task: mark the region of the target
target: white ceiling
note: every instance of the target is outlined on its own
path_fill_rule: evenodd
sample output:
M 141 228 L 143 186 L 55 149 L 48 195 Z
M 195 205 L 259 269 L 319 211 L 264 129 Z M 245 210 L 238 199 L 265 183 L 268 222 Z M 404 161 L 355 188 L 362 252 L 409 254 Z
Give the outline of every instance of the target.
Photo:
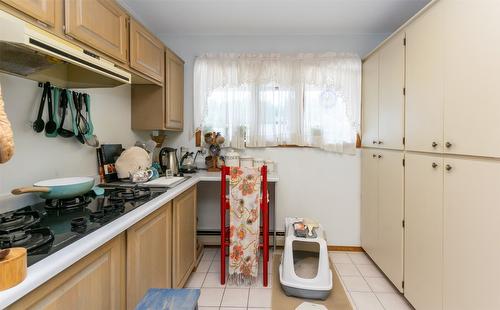
M 289 35 L 312 34 L 323 35 L 386 34 L 395 30 L 429 2 L 429 0 L 119 0 L 123 6 L 158 35 Z

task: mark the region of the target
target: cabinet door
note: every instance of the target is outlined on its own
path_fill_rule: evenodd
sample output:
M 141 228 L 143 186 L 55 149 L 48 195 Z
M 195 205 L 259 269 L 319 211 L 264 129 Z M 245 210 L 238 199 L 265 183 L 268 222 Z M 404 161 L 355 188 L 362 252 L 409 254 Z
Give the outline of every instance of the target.
M 379 185 L 378 202 L 378 237 L 376 262 L 386 275 L 399 290 L 402 291 L 403 271 L 403 231 L 402 222 L 404 217 L 403 198 L 404 169 L 403 164 L 404 153 L 396 151 L 381 151 L 378 161 L 378 181 Z
M 172 209 L 171 202 L 156 211 L 127 230 L 127 309 L 134 309 L 149 288 L 171 288 L 171 237 Z
M 123 62 L 127 62 L 128 33 L 127 28 L 127 14 L 113 0 L 96 0 L 92 1 L 80 0 L 65 0 L 65 33 L 105 54 Z
M 55 25 L 55 14 L 56 16 L 55 7 L 55 0 L 0 0 L 5 3 L 32 17 L 48 25 L 53 26 Z
M 134 69 L 162 83 L 164 79 L 164 47 L 161 41 L 154 37 L 149 31 L 133 19 L 130 22 L 130 66 Z
M 445 21 L 445 47 L 444 70 L 445 74 L 444 93 L 445 102 L 444 129 L 445 142 L 450 142 L 451 146 L 445 149 L 445 153 L 462 154 L 495 157 L 500 157 L 500 139 L 498 139 L 498 121 L 500 117 L 500 92 L 498 91 L 500 66 L 500 33 L 498 29 L 498 14 L 500 10 L 500 1 L 478 0 L 476 1 L 444 1 Z
M 194 186 L 173 200 L 173 288 L 182 288 L 187 280 L 195 264 L 196 254 L 196 186 Z
M 442 298 L 443 244 L 443 159 L 439 156 L 407 153 L 405 159 L 405 241 L 404 278 L 405 282 L 404 295 L 416 309 L 442 309 Z
M 376 251 L 378 239 L 378 163 L 377 150 L 362 149 L 362 160 L 361 207 L 361 244 L 366 253 L 373 259 L 375 259 L 377 254 Z
M 406 28 L 406 105 L 405 109 L 406 117 L 406 141 L 405 146 L 406 150 L 430 152 L 443 152 L 443 79 L 444 43 L 442 3 L 438 2 Z
M 125 237 L 121 234 L 59 274 L 55 277 L 33 291 L 11 306 L 9 309 L 91 309 L 96 310 L 125 309 Z
M 182 130 L 183 128 L 184 95 L 184 62 L 170 51 L 166 51 L 166 80 L 165 85 L 166 97 L 166 128 L 173 130 Z
M 404 89 L 405 62 L 404 33 L 399 33 L 380 49 L 379 74 L 379 135 L 380 147 L 391 149 L 403 149 L 404 125 L 404 100 L 403 87 Z
M 379 57 L 378 53 L 375 53 L 364 61 L 362 73 L 362 132 L 363 130 L 362 139 L 362 145 L 366 147 L 374 147 L 378 145 L 379 115 L 379 71 Z
M 444 264 L 443 268 L 444 290 L 444 309 L 500 309 L 500 296 L 498 286 L 498 280 L 500 276 L 500 248 L 498 244 L 500 233 L 499 221 L 500 217 L 500 162 L 492 160 L 480 159 L 445 158 L 444 197 Z

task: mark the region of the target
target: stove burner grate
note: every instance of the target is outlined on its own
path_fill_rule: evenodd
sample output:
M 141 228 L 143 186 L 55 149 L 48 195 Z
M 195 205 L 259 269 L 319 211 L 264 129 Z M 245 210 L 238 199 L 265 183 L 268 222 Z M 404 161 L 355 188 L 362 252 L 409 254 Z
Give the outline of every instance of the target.
M 136 186 L 137 187 L 131 188 L 122 188 L 114 190 L 110 193 L 109 198 L 110 200 L 115 201 L 122 201 L 137 200 L 150 197 L 151 193 L 150 189 Z
M 5 234 L 10 233 L 14 231 L 21 230 L 31 226 L 34 226 L 40 222 L 41 217 L 39 212 L 35 211 L 13 211 L 0 215 L 0 234 Z
M 22 231 L 17 231 L 5 234 L 0 234 L 0 248 L 21 247 L 26 248 L 29 255 L 36 251 L 41 247 L 50 245 L 54 239 L 54 236 L 50 229 L 46 228 L 35 228 L 33 229 L 29 229 Z
M 77 210 L 81 209 L 86 206 L 91 202 L 91 198 L 88 196 L 78 196 L 78 197 L 67 199 L 50 199 L 46 200 L 46 204 L 45 209 L 48 211 L 66 211 Z

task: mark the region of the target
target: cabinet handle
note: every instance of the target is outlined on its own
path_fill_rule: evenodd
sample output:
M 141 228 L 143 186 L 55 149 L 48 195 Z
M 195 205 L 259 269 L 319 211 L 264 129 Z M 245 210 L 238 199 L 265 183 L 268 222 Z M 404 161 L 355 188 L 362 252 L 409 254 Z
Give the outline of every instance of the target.
M 432 168 L 437 168 L 438 166 L 439 165 L 433 162 L 432 164 Z
M 372 157 L 375 158 L 378 156 L 376 154 L 372 154 Z
M 379 154 L 378 157 L 379 159 L 382 158 L 382 155 Z
M 377 144 L 377 142 L 378 141 L 374 140 L 373 139 L 372 144 Z
M 452 170 L 452 166 L 448 164 L 447 164 L 445 168 L 447 171 L 451 171 Z
M 384 144 L 383 143 L 382 141 L 378 141 L 379 146 L 380 144 Z
M 432 142 L 432 147 L 435 148 L 439 145 L 438 144 L 437 142 Z
M 447 149 L 448 148 L 451 148 L 452 147 L 452 143 L 448 142 L 447 141 L 445 145 Z

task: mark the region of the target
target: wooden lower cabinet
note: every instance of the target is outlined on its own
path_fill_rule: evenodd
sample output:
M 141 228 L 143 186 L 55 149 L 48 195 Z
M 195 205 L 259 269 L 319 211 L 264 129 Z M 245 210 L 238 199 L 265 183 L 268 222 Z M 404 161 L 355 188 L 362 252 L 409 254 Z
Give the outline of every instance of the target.
M 8 309 L 91 309 L 96 310 L 125 309 L 125 235 L 121 234 L 82 259 L 17 302 Z
M 134 309 L 149 288 L 171 288 L 171 260 L 172 218 L 172 203 L 170 202 L 148 216 L 127 230 L 127 309 Z
M 197 195 L 196 186 L 193 186 L 182 194 L 173 200 L 173 264 L 172 284 L 174 288 L 179 288 L 183 287 L 195 265 L 196 261 L 196 207 Z
M 407 153 L 405 159 L 405 258 L 404 262 L 405 270 L 404 275 L 405 283 L 404 294 L 407 300 L 417 309 L 427 309 L 431 310 L 442 309 L 443 303 L 443 206 L 443 156 Z

